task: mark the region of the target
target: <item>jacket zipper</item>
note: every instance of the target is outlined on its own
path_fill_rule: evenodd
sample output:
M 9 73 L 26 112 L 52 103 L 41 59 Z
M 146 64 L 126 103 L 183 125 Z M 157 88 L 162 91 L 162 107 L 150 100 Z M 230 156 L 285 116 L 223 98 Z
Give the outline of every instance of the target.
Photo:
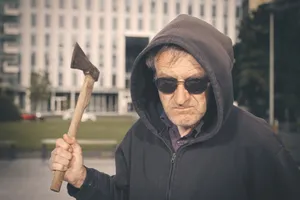
M 176 153 L 173 153 L 171 159 L 171 166 L 169 176 L 168 190 L 167 193 L 167 200 L 169 200 L 171 195 L 171 185 L 173 174 L 174 165 L 176 157 Z

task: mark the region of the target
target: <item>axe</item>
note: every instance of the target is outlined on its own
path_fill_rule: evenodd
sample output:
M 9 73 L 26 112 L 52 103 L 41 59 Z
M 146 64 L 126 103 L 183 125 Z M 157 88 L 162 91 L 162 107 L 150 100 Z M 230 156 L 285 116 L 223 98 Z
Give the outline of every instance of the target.
M 79 96 L 70 125 L 68 131 L 68 135 L 72 137 L 76 137 L 77 132 L 83 113 L 89 102 L 93 88 L 94 83 L 98 80 L 100 72 L 89 60 L 83 51 L 80 47 L 78 43 L 76 43 L 73 52 L 71 63 L 71 68 L 78 69 L 82 70 L 85 76 L 84 82 L 81 89 Z M 65 172 L 59 171 L 55 171 L 54 174 L 50 189 L 55 192 L 59 192 L 62 184 Z

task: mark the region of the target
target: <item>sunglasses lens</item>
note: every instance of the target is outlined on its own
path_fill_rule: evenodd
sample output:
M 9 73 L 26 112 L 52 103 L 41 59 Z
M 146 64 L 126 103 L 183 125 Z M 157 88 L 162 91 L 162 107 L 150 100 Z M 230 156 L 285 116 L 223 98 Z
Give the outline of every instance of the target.
M 177 80 L 173 78 L 157 78 L 155 81 L 156 85 L 158 89 L 159 90 L 164 93 L 169 94 L 173 93 L 176 90 L 177 86 Z
M 188 92 L 192 94 L 200 94 L 202 93 L 207 89 L 208 85 L 208 78 L 204 77 L 202 78 L 191 78 L 186 80 L 185 83 L 185 87 Z

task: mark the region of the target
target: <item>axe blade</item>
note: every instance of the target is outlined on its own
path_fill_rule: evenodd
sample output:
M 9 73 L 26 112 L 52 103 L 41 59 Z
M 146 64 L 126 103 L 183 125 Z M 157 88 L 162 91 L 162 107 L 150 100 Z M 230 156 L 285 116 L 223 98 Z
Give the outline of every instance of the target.
M 71 63 L 71 68 L 76 69 L 82 70 L 85 75 L 89 74 L 93 78 L 95 82 L 99 79 L 100 71 L 91 63 L 86 55 L 81 48 L 77 42 L 76 43 L 73 52 Z

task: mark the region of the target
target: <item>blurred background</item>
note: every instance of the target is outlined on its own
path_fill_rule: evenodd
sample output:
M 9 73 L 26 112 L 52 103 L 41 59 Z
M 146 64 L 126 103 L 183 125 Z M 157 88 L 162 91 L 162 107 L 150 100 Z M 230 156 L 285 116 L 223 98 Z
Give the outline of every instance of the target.
M 135 58 L 161 28 L 178 15 L 184 13 L 203 19 L 231 38 L 234 46 L 235 60 L 233 71 L 234 93 L 234 104 L 268 121 L 274 129 L 274 133 L 280 137 L 296 162 L 300 165 L 300 38 L 300 0 L 294 0 L 85 0 L 0 0 L 0 180 L 0 200 L 31 199 L 69 199 L 64 186 L 62 192 L 58 194 L 49 191 L 52 175 L 47 166 L 50 152 L 54 148 L 55 140 L 67 131 L 79 94 L 84 77 L 81 71 L 69 68 L 74 45 L 77 41 L 90 60 L 101 72 L 99 80 L 95 84 L 90 102 L 83 116 L 78 133 L 79 142 L 83 147 L 86 165 L 111 174 L 114 173 L 113 153 L 116 146 L 122 139 L 129 128 L 138 118 L 133 108 L 129 91 L 131 69 Z

